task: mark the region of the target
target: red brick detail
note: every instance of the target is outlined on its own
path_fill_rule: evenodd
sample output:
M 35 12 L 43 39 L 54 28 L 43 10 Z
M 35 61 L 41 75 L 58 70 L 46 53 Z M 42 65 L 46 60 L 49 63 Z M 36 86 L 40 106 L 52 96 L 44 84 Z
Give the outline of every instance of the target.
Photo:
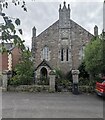
M 21 57 L 21 50 L 19 48 L 15 47 L 12 51 L 12 68 L 13 68 L 18 64 Z
M 0 65 L 0 70 L 5 71 L 3 70 L 8 70 L 8 53 L 2 53 L 4 54 L 0 55 L 0 62 L 2 62 L 2 64 L 0 64 L 1 66 Z

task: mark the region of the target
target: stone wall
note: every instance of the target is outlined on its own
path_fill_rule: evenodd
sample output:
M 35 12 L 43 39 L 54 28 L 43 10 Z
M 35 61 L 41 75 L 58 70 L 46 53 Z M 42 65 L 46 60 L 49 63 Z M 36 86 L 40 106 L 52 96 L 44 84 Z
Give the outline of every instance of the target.
M 31 92 L 45 92 L 43 91 L 48 92 L 50 91 L 49 86 L 45 85 L 21 85 L 19 86 L 8 86 L 8 91 L 13 91 L 20 92 L 18 91 Z
M 54 92 L 54 90 L 51 90 L 49 86 L 44 86 L 46 85 L 42 86 L 44 85 L 22 85 L 18 86 L 17 87 L 15 86 L 8 86 L 8 91 L 19 92 L 36 92 L 34 93 L 39 92 Z M 79 86 L 79 92 L 82 93 L 94 93 L 95 91 L 94 87 L 92 86 Z M 67 89 L 61 88 L 61 86 L 57 92 L 72 92 L 72 86 L 68 86 L 70 87 Z

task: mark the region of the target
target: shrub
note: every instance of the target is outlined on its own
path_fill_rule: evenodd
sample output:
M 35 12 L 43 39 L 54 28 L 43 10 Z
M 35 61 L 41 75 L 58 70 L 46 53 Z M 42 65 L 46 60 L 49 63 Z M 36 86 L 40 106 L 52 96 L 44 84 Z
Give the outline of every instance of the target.
M 45 78 L 47 77 L 42 77 L 37 79 L 37 84 L 40 85 L 49 85 L 49 77 Z
M 90 80 L 86 78 L 81 77 L 80 79 L 79 77 L 79 85 L 90 85 Z
M 65 78 L 65 76 L 63 72 L 61 70 L 57 69 L 56 70 L 55 74 L 56 72 L 56 78 L 59 79 Z
M 79 86 L 79 91 L 86 93 L 94 93 L 94 87 L 92 86 Z
M 21 76 L 22 75 L 18 76 L 20 75 L 16 75 L 9 80 L 9 85 L 17 86 L 20 85 L 29 85 L 33 83 L 33 77 L 31 77 L 31 76 L 27 78 L 25 75 Z
M 72 82 L 73 82 L 72 77 L 72 71 L 69 71 L 66 75 L 65 77 L 66 79 L 71 81 Z
M 33 76 L 34 68 L 34 64 L 31 59 L 32 55 L 30 51 L 28 50 L 30 49 L 25 49 L 23 52 L 22 50 L 21 59 L 14 69 L 14 73 L 15 73 L 13 77 L 9 82 L 9 84 L 14 85 L 28 85 L 29 83 L 29 85 L 33 83 L 33 79 L 34 75 Z
M 78 69 L 80 73 L 79 76 L 80 79 L 81 77 L 85 79 L 89 79 L 89 74 L 88 73 L 85 69 L 85 64 L 86 63 L 82 62 L 79 67 Z

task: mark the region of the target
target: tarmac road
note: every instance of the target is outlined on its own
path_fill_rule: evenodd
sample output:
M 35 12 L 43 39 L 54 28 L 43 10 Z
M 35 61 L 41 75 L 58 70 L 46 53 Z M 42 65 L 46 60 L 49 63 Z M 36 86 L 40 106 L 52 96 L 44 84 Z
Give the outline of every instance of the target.
M 3 92 L 2 95 L 2 118 L 103 118 L 103 100 L 95 95 L 79 94 L 81 95 L 74 95 L 71 93 L 35 93 L 9 92 Z

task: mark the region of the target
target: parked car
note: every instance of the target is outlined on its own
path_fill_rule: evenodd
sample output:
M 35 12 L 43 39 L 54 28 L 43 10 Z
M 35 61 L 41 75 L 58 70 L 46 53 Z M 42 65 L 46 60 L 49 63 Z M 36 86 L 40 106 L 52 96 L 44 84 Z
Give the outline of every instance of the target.
M 96 86 L 95 90 L 97 94 L 97 95 L 105 97 L 105 77 L 103 77 L 100 79 L 101 80 L 96 82 Z

